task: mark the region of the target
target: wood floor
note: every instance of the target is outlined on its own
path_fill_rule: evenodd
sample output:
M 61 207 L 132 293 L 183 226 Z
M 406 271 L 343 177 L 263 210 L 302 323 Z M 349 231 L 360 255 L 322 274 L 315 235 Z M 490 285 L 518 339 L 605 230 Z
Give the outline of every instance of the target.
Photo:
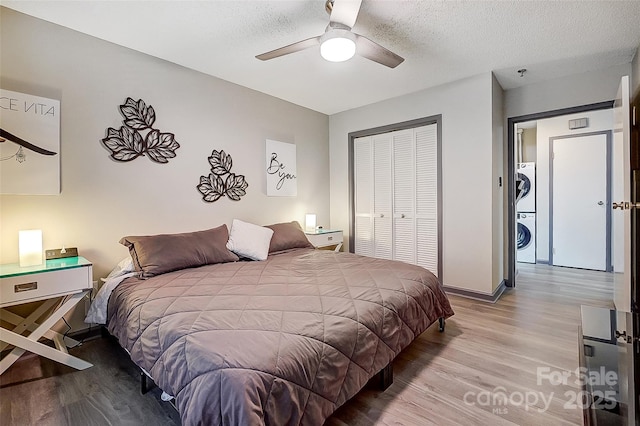
M 571 407 L 571 396 L 580 391 L 575 374 L 578 363 L 578 327 L 581 304 L 612 308 L 613 287 L 611 274 L 539 265 L 519 265 L 516 290 L 509 290 L 495 305 L 450 295 L 456 315 L 447 321 L 445 333 L 439 333 L 435 325 L 424 333 L 394 361 L 394 382 L 384 393 L 369 385 L 336 412 L 325 424 L 330 426 L 385 425 L 581 425 L 581 411 Z M 157 390 L 145 395 L 140 395 L 138 373 L 124 351 L 111 339 L 99 338 L 85 343 L 70 352 L 93 363 L 94 367 L 80 372 L 31 355 L 20 360 L 0 377 L 0 422 L 4 425 L 179 425 L 179 417 L 169 404 L 161 401 Z M 571 376 L 566 385 L 553 385 L 537 376 L 537 368 L 547 368 L 549 373 L 568 372 Z M 491 396 L 502 393 L 508 400 L 507 404 L 492 400 Z

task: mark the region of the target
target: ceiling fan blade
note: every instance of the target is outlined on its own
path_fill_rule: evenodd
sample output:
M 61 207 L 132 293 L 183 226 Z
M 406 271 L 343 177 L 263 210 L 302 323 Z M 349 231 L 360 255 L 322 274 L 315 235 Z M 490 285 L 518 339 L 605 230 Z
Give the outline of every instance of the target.
M 337 23 L 346 26 L 350 29 L 354 26 L 360 9 L 362 0 L 334 0 L 333 3 L 330 16 L 330 23 Z
M 356 52 L 361 56 L 391 68 L 394 68 L 404 61 L 404 58 L 394 53 L 369 39 L 363 36 L 354 33 L 356 37 Z
M 317 36 L 285 46 L 256 56 L 256 58 L 264 61 L 300 51 L 316 46 L 320 44 L 320 36 Z

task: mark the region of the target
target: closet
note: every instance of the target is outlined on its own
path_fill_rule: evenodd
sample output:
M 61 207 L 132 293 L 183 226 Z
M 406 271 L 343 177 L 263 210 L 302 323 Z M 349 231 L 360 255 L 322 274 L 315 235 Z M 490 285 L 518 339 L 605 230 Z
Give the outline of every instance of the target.
M 353 138 L 352 165 L 353 180 L 352 221 L 353 249 L 356 254 L 380 258 L 398 260 L 418 265 L 430 270 L 437 276 L 441 276 L 440 175 L 440 157 L 438 122 L 426 125 Z

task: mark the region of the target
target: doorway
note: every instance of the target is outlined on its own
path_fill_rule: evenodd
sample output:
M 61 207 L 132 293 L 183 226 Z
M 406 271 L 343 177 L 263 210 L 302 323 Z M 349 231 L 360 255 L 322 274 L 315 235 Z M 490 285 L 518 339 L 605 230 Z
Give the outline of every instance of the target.
M 599 103 L 515 117 L 508 118 L 507 152 L 508 158 L 507 179 L 508 197 L 507 222 L 508 226 L 506 246 L 508 250 L 507 263 L 507 273 L 506 286 L 515 288 L 517 251 L 517 239 L 516 235 L 517 221 L 516 173 L 518 165 L 516 158 L 516 131 L 517 125 L 540 120 L 581 113 L 612 109 L 613 101 Z M 538 229 L 550 229 L 548 213 L 545 218 L 544 212 L 548 212 L 549 200 L 538 199 L 536 203 L 536 222 Z M 549 260 L 549 234 L 544 232 L 537 234 L 537 256 L 541 253 Z M 542 159 L 536 167 L 546 172 L 538 180 L 538 186 L 549 187 L 549 164 L 544 165 Z

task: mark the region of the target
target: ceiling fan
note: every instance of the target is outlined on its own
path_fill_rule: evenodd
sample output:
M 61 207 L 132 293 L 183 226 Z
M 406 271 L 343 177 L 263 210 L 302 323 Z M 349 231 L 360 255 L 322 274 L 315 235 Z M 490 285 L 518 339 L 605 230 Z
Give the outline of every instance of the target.
M 321 54 L 327 61 L 338 62 L 346 61 L 357 54 L 363 57 L 393 69 L 405 60 L 403 58 L 369 39 L 351 31 L 359 12 L 362 0 L 326 0 L 325 9 L 330 15 L 330 20 L 324 34 L 288 45 L 256 56 L 256 58 L 265 61 L 320 45 Z

